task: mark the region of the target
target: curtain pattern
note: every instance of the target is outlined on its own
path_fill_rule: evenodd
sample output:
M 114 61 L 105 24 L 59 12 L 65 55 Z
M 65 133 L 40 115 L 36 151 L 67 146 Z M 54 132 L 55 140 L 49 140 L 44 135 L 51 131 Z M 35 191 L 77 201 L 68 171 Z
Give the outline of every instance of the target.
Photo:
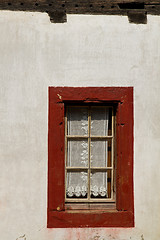
M 67 135 L 71 135 L 88 136 L 88 107 L 69 107 L 67 111 Z M 88 153 L 89 148 L 88 145 L 88 139 L 68 139 L 67 146 L 67 167 L 87 167 L 89 154 Z M 67 184 L 66 189 L 67 197 L 87 198 L 88 190 L 88 174 L 87 170 L 80 170 L 76 171 L 67 171 Z M 108 136 L 108 129 L 109 113 L 108 108 L 104 107 L 91 107 L 91 126 L 90 128 L 91 136 Z M 108 144 L 107 140 L 93 139 L 91 137 L 90 151 L 90 161 L 91 167 L 107 167 L 108 151 Z M 91 171 L 90 176 L 90 194 L 92 198 L 101 197 L 107 197 L 107 172 L 103 172 L 98 170 L 99 171 Z

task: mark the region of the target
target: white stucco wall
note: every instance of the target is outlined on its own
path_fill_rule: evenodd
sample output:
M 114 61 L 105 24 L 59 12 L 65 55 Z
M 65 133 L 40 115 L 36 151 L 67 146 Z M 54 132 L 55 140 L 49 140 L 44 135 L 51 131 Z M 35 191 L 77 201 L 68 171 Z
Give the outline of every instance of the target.
M 0 239 L 7 240 L 25 239 L 30 240 L 148 240 L 160 240 L 160 190 L 159 186 L 160 178 L 159 164 L 160 156 L 160 22 L 160 17 L 148 16 L 148 25 L 137 25 L 128 23 L 127 17 L 115 16 L 84 16 L 72 15 L 68 16 L 68 22 L 64 24 L 51 24 L 47 14 L 0 11 L 0 144 Z M 46 229 L 47 217 L 46 213 L 47 207 L 47 156 L 48 86 L 134 86 L 134 170 L 135 208 L 135 228 L 113 228 L 77 229 Z

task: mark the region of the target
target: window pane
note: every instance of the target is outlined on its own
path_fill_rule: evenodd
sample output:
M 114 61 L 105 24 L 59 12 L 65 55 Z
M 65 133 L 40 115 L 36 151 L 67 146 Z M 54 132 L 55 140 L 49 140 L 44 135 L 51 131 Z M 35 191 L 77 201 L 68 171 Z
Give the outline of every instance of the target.
M 80 135 L 85 136 L 83 135 L 88 135 L 88 108 L 86 107 L 68 107 L 67 110 L 67 121 L 68 119 L 67 126 L 67 134 L 70 135 Z
M 107 107 L 91 107 L 91 135 L 94 136 L 106 136 L 111 135 L 111 129 L 112 111 L 111 107 L 110 109 Z
M 88 140 L 84 139 L 85 140 L 74 140 L 68 139 L 67 156 L 67 166 L 70 167 L 87 167 L 88 165 Z
M 67 174 L 67 180 L 66 193 L 66 197 L 69 198 L 87 198 L 88 180 L 88 172 L 86 171 L 80 171 L 82 172 L 74 171 L 68 171 Z
M 91 167 L 111 167 L 111 140 L 92 140 L 91 143 Z
M 91 173 L 91 198 L 111 198 L 111 170 L 107 170 L 107 172 L 93 171 Z

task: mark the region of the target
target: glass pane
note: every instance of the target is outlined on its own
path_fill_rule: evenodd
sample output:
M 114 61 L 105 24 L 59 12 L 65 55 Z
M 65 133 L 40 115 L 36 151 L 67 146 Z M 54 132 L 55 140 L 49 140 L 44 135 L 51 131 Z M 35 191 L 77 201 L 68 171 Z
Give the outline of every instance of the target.
M 91 140 L 91 167 L 111 167 L 111 140 Z
M 83 135 L 88 135 L 88 108 L 86 107 L 68 107 L 67 110 L 67 121 L 68 119 L 67 126 L 67 134 L 70 135 L 80 135 L 85 136 Z
M 88 184 L 88 172 L 86 171 L 80 171 L 82 172 L 74 171 L 75 172 L 68 171 L 67 174 L 67 178 L 66 193 L 66 197 L 69 198 L 87 198 Z
M 110 111 L 108 107 L 91 107 L 91 135 L 94 136 L 106 136 L 111 135 L 111 129 L 109 129 L 109 125 L 111 127 L 112 124 L 110 123 L 112 119 L 113 118 L 108 115 L 111 115 L 112 117 L 112 111 Z
M 87 139 L 83 140 L 74 140 L 68 139 L 67 154 L 67 166 L 72 167 L 87 167 L 88 165 L 88 141 Z
M 91 198 L 111 198 L 111 170 L 107 170 L 107 172 L 93 171 L 92 170 L 91 177 Z

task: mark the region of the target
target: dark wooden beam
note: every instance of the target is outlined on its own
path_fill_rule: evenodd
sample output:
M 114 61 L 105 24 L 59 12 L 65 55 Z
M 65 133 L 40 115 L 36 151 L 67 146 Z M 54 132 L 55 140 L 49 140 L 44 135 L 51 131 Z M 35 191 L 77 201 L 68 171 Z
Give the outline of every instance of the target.
M 66 22 L 66 14 L 88 14 L 93 15 L 91 14 L 100 15 L 128 15 L 132 18 L 131 22 L 138 23 L 138 19 L 141 19 L 139 23 L 146 23 L 146 20 L 142 22 L 142 18 L 146 18 L 147 14 L 160 15 L 160 0 L 144 0 L 146 1 L 138 0 L 82 0 L 0 0 L 0 10 L 23 11 L 44 12 L 48 13 L 52 22 Z M 137 15 L 140 17 L 133 17 Z

